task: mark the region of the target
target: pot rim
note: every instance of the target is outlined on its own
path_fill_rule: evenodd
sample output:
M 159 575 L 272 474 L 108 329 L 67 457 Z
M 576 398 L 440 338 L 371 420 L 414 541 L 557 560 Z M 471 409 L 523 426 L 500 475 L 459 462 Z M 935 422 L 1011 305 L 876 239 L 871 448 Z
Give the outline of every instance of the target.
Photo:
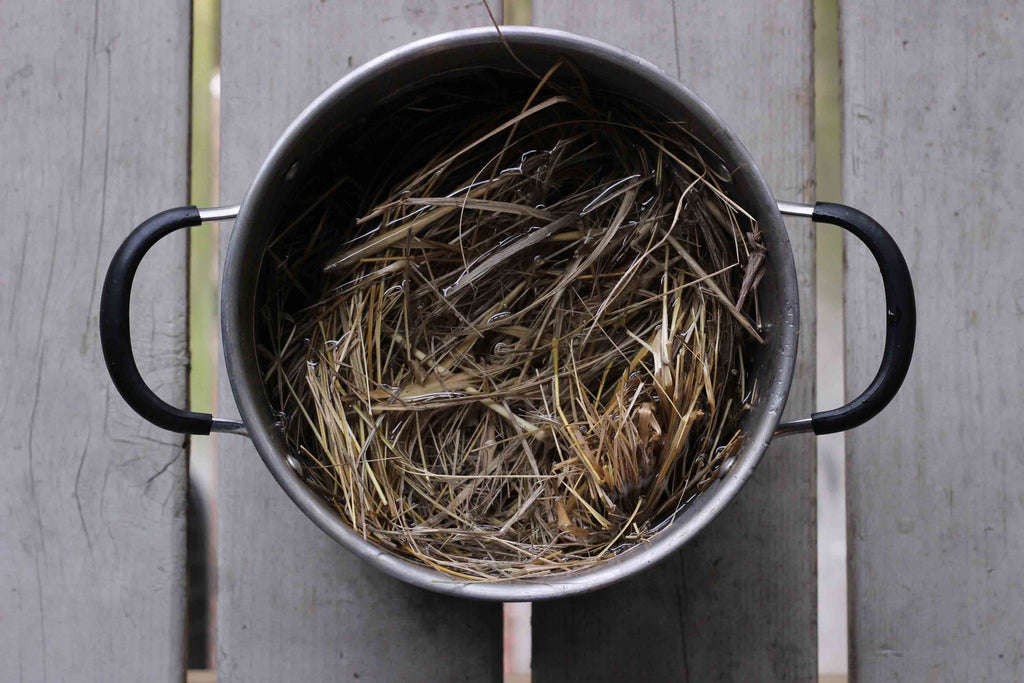
M 259 272 L 243 261 L 248 239 L 254 239 L 247 227 L 260 213 L 260 196 L 281 178 L 292 163 L 292 145 L 316 118 L 318 112 L 386 72 L 435 52 L 454 48 L 467 49 L 501 40 L 492 27 L 465 29 L 433 36 L 399 47 L 353 70 L 317 97 L 287 128 L 263 163 L 243 201 L 231 235 L 225 260 L 221 299 L 222 333 L 227 373 L 235 400 L 249 435 L 267 468 L 295 504 L 320 528 L 349 551 L 389 575 L 422 588 L 459 597 L 501 601 L 538 601 L 593 591 L 644 570 L 674 552 L 700 532 L 735 497 L 761 459 L 777 427 L 789 393 L 795 367 L 799 327 L 799 307 L 796 270 L 788 237 L 774 196 L 746 148 L 713 111 L 682 84 L 642 58 L 602 42 L 562 31 L 534 27 L 506 26 L 500 32 L 509 45 L 553 47 L 617 65 L 681 103 L 696 120 L 715 133 L 716 141 L 729 148 L 732 158 L 746 167 L 754 200 L 751 212 L 777 236 L 768 257 L 778 282 L 779 320 L 774 321 L 774 332 L 781 335 L 775 368 L 760 415 L 748 425 L 746 439 L 731 468 L 649 541 L 630 549 L 592 568 L 548 577 L 497 582 L 460 581 L 439 571 L 407 561 L 363 539 L 303 482 L 288 463 L 287 454 L 275 429 L 262 386 L 255 386 L 249 370 L 255 363 L 255 350 L 243 331 L 252 324 L 252 314 L 240 294 L 243 281 Z

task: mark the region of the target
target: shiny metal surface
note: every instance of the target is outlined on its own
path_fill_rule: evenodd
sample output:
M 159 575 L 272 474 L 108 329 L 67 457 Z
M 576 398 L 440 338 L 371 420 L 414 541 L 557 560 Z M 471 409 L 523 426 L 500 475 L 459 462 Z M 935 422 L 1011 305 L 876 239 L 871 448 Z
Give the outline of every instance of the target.
M 238 408 L 261 458 L 283 489 L 313 522 L 350 551 L 390 575 L 423 588 L 462 597 L 506 601 L 533 601 L 590 592 L 641 571 L 677 550 L 698 533 L 728 505 L 753 472 L 775 432 L 792 382 L 798 338 L 799 312 L 795 266 L 779 206 L 749 153 L 723 122 L 691 92 L 651 64 L 618 48 L 568 33 L 531 27 L 503 26 L 504 43 L 492 28 L 464 30 L 433 37 L 399 48 L 356 69 L 317 98 L 285 131 L 260 169 L 241 206 L 229 244 L 222 288 L 222 333 L 227 370 Z M 682 122 L 721 158 L 725 171 L 733 178 L 731 192 L 759 221 L 767 248 L 766 273 L 761 288 L 766 344 L 758 350 L 752 372 L 760 389 L 742 425 L 747 436 L 729 470 L 645 544 L 632 548 L 594 568 L 544 579 L 488 583 L 460 581 L 432 569 L 406 561 L 364 540 L 300 480 L 289 461 L 287 445 L 274 425 L 275 418 L 265 396 L 257 361 L 254 316 L 258 271 L 266 244 L 278 226 L 278 214 L 291 188 L 315 162 L 343 124 L 370 113 L 379 102 L 402 88 L 429 87 L 429 80 L 446 71 L 485 68 L 518 69 L 508 50 L 541 74 L 561 57 L 569 57 L 589 84 L 645 102 Z
M 242 421 L 213 417 L 211 425 L 210 433 L 224 433 L 242 436 L 248 436 L 248 432 L 245 425 Z
M 240 210 L 240 204 L 220 207 L 198 208 L 200 219 L 204 222 L 226 220 L 235 218 Z M 244 422 L 239 420 L 213 417 L 210 428 L 210 433 L 223 433 L 244 436 L 249 436 Z
M 798 203 L 783 201 L 777 201 L 777 207 L 781 214 L 785 215 L 807 217 L 809 218 L 813 216 L 815 207 L 813 204 Z
M 241 206 L 237 204 L 233 205 L 219 207 L 201 208 L 198 209 L 201 221 L 217 221 L 233 219 L 237 216 L 240 210 Z
M 814 214 L 815 206 L 811 204 L 782 201 L 778 201 L 777 204 L 780 214 L 785 215 L 812 218 Z M 808 417 L 783 423 L 779 425 L 775 432 L 775 436 L 783 436 L 793 434 L 812 432 L 813 430 L 812 420 Z
M 782 436 L 800 433 L 805 433 L 813 431 L 812 419 L 808 417 L 786 422 L 780 424 L 775 431 L 775 436 Z

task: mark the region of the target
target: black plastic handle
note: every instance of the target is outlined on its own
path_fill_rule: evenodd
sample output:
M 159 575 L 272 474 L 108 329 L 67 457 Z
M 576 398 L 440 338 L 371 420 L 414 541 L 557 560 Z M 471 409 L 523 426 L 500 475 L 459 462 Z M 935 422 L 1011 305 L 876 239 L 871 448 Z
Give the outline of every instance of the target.
M 875 416 L 895 397 L 905 378 L 910 367 L 916 335 L 916 309 L 912 278 L 902 253 L 894 240 L 882 226 L 869 216 L 858 210 L 841 204 L 817 202 L 811 217 L 813 221 L 836 225 L 850 232 L 866 245 L 876 260 L 882 275 L 887 309 L 887 323 L 885 345 L 879 370 L 866 390 L 847 404 L 837 409 L 813 414 L 811 420 L 813 432 L 820 435 L 845 431 L 863 424 Z
M 197 207 L 189 206 L 164 211 L 143 222 L 129 235 L 116 252 L 108 269 L 103 287 L 100 306 L 100 330 L 101 344 L 107 368 L 115 386 L 126 402 L 146 420 L 164 429 L 176 432 L 203 435 L 210 434 L 213 419 L 212 415 L 192 412 L 173 407 L 161 399 L 148 387 L 138 370 L 132 349 L 129 320 L 130 297 L 133 281 L 139 265 L 146 253 L 158 240 L 179 229 L 201 225 L 202 221 Z

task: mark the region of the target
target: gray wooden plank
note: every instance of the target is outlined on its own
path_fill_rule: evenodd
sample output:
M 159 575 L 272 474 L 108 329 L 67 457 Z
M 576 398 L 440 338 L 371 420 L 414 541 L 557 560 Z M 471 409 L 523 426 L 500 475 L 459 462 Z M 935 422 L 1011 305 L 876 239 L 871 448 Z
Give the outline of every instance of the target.
M 534 674 L 537 680 L 627 680 L 640 674 L 647 680 L 808 680 L 816 675 L 815 482 L 815 446 L 812 437 L 800 436 L 774 444 L 739 497 L 694 543 L 642 576 L 583 598 L 533 605 Z M 809 201 L 813 193 L 812 7 L 808 0 L 765 3 L 713 0 L 697 2 L 634 0 L 598 4 L 579 0 L 534 0 L 534 23 L 594 36 L 643 56 L 684 82 L 721 114 L 752 152 L 779 198 Z M 814 406 L 814 238 L 807 222 L 793 222 L 790 227 L 801 290 L 801 345 L 797 373 L 786 415 L 804 418 Z
M 180 681 L 184 676 L 186 459 L 183 437 L 151 427 L 123 403 L 106 374 L 97 332 L 99 296 L 106 267 L 116 247 L 134 226 L 153 212 L 187 202 L 190 18 L 188 7 L 175 2 L 132 3 L 120 0 L 74 3 L 34 0 L 5 0 L 0 6 L 0 81 L 4 85 L 0 100 L 0 204 L 4 212 L 0 262 L 0 376 L 0 434 L 4 435 L 0 486 L 0 680 Z M 135 353 L 144 375 L 164 399 L 183 405 L 187 387 L 186 238 L 181 234 L 159 245 L 142 266 L 132 300 Z
M 869 0 L 840 5 L 844 92 L 844 200 L 875 215 L 891 231 L 903 249 L 916 282 L 919 321 L 915 361 L 899 398 L 873 422 L 848 434 L 848 486 L 850 562 L 851 674 L 859 680 L 1024 680 L 1024 457 L 1021 450 L 1024 359 L 1024 278 L 1021 274 L 1024 234 L 1020 228 L 1020 188 L 1024 183 L 1024 141 L 1020 113 L 1024 100 L 1024 18 L 1019 3 L 1000 1 L 921 3 Z M 846 307 L 848 391 L 864 388 L 877 369 L 884 331 L 882 288 L 876 268 L 864 247 L 847 240 Z
M 242 439 L 219 439 L 218 557 L 218 681 L 371 679 L 385 681 L 494 680 L 501 676 L 501 605 L 449 599 L 413 588 L 369 568 L 327 537 L 295 507 L 266 471 L 253 447 Z M 270 0 L 224 1 L 222 17 L 222 139 L 221 194 L 225 201 L 239 201 L 270 147 L 292 119 L 323 90 L 359 64 L 405 42 L 451 29 L 490 22 L 479 2 L 440 0 L 293 4 Z M 234 413 L 228 384 L 222 373 L 220 401 L 223 414 Z

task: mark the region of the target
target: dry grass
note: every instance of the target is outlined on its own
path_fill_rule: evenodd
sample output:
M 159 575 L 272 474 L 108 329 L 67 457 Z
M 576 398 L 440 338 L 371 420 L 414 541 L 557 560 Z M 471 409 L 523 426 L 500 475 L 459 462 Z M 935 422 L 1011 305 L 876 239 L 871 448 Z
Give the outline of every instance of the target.
M 268 282 L 264 355 L 267 389 L 307 482 L 364 538 L 418 562 L 467 580 L 530 578 L 589 567 L 645 540 L 712 481 L 743 440 L 738 424 L 756 389 L 746 376 L 749 345 L 760 341 L 756 288 L 764 255 L 756 224 L 728 195 L 709 153 L 680 125 L 608 95 L 593 94 L 561 63 L 523 90 L 510 87 L 485 106 L 473 105 L 480 93 L 439 86 L 407 101 L 377 131 L 408 127 L 418 158 L 411 170 L 383 160 L 371 180 L 358 184 L 359 214 L 339 198 L 352 183 L 343 175 L 297 209 L 272 246 L 262 277 Z

